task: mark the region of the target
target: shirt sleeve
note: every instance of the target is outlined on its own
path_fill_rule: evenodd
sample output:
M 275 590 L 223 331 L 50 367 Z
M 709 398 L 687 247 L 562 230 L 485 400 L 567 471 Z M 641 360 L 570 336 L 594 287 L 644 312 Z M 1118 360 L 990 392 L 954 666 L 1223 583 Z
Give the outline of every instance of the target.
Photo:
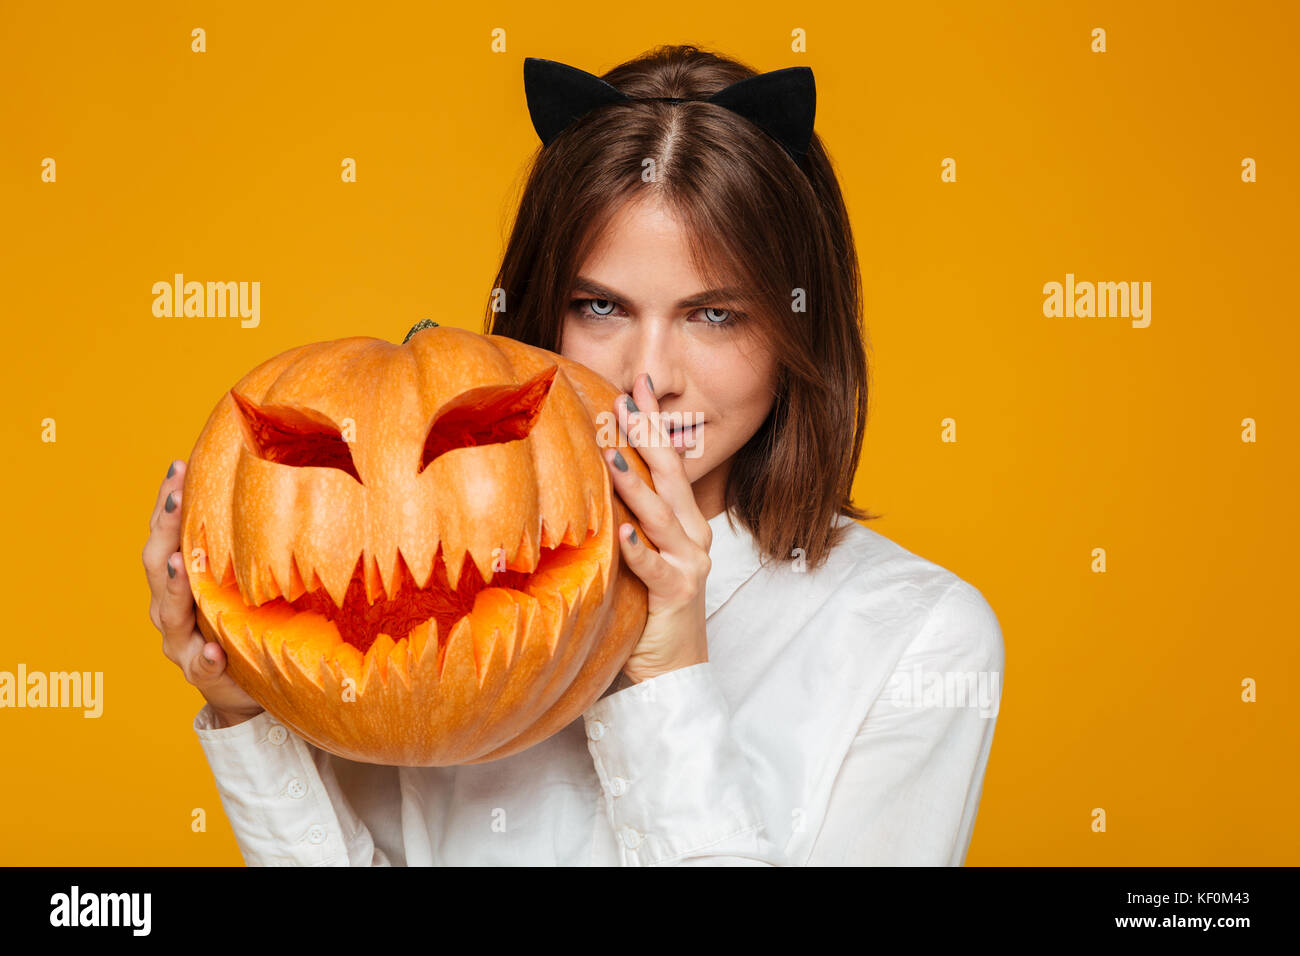
M 334 756 L 307 743 L 265 712 L 234 726 L 214 728 L 215 715 L 206 703 L 195 718 L 194 728 L 214 776 L 220 799 L 247 866 L 375 866 L 403 865 L 403 859 L 391 859 L 401 846 L 390 842 L 388 853 L 379 848 L 340 782 L 340 774 L 352 782 L 352 797 L 379 814 L 400 806 L 396 768 L 365 765 L 335 766 Z
M 962 866 L 971 840 L 1001 697 L 1004 648 L 998 618 L 980 592 L 965 581 L 957 581 L 947 590 L 901 658 L 889 684 L 871 706 L 844 759 L 833 786 L 824 820 L 808 861 L 809 865 Z
M 712 665 L 707 662 L 674 670 L 601 698 L 583 714 L 589 747 L 604 794 L 606 811 L 620 849 L 620 863 L 625 866 L 676 865 L 781 865 L 782 853 L 767 839 L 755 794 L 754 774 L 732 735 L 729 708 L 715 680 Z

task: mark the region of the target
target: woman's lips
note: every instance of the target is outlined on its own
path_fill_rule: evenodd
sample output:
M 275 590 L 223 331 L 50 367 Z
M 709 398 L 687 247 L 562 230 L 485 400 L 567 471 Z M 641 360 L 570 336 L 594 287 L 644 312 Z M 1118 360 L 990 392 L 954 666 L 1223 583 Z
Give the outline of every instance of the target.
M 699 429 L 702 428 L 703 422 L 690 425 L 684 425 L 680 428 L 674 429 L 670 428 L 669 433 L 670 440 L 674 448 L 680 449 L 693 447 L 698 438 Z

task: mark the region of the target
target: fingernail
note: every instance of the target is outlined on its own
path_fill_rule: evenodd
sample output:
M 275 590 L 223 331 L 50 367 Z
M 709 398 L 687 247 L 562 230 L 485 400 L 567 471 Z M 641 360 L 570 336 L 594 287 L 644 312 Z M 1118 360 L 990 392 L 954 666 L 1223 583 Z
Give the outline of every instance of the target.
M 646 380 L 647 386 L 652 393 L 654 392 L 654 388 L 652 380 L 647 371 L 646 376 Z
M 630 394 L 626 395 L 626 406 L 630 412 L 639 412 L 639 408 Z
M 169 478 L 173 477 L 175 473 L 175 464 L 174 462 L 169 465 L 169 469 L 167 473 L 166 477 Z
M 613 461 L 614 466 L 620 471 L 625 472 L 628 470 L 628 464 L 621 454 L 621 452 L 616 451 Z
M 174 578 L 176 574 L 175 568 L 169 559 L 167 565 L 167 569 L 169 578 Z
M 202 660 L 209 664 L 215 665 L 216 663 L 215 659 L 209 656 L 206 650 L 202 655 Z
M 634 544 L 638 543 L 638 536 L 634 527 L 631 532 L 629 537 L 629 541 Z
M 165 503 L 165 511 L 169 513 L 173 512 L 175 509 L 174 492 L 169 494 Z

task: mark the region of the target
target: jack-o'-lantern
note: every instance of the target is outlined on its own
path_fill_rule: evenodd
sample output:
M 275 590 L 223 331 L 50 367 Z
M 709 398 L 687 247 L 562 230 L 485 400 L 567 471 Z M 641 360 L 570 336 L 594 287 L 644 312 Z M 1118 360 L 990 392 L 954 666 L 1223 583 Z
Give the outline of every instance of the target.
M 273 716 L 314 745 L 351 760 L 411 767 L 478 763 L 518 753 L 573 722 L 611 685 L 645 626 L 646 587 L 622 561 L 617 527 L 636 521 L 614 492 L 600 448 L 618 443 L 618 426 L 608 427 L 617 390 L 585 366 L 515 340 L 428 324 L 399 345 L 363 336 L 297 347 L 258 366 L 221 398 L 190 455 L 183 493 L 182 539 L 201 632 L 225 648 L 230 676 Z M 623 456 L 647 484 L 651 477 L 640 456 L 620 442 Z

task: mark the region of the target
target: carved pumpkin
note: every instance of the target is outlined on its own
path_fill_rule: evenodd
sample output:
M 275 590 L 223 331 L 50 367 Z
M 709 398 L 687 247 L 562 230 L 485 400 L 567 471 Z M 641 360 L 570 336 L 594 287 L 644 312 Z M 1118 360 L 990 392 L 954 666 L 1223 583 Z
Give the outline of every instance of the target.
M 276 718 L 315 745 L 350 760 L 412 766 L 478 763 L 511 755 L 548 737 L 581 715 L 612 683 L 645 627 L 647 589 L 621 560 L 617 532 L 620 522 L 638 523 L 615 495 L 599 448 L 617 441 L 617 426 L 605 427 L 618 391 L 590 370 L 561 356 L 502 337 L 432 326 L 411 334 L 402 346 L 363 336 L 302 346 L 270 359 L 245 376 L 218 403 L 191 453 L 183 494 L 182 538 L 201 632 L 224 647 L 233 679 Z M 630 466 L 649 484 L 649 470 L 632 449 L 619 445 Z

